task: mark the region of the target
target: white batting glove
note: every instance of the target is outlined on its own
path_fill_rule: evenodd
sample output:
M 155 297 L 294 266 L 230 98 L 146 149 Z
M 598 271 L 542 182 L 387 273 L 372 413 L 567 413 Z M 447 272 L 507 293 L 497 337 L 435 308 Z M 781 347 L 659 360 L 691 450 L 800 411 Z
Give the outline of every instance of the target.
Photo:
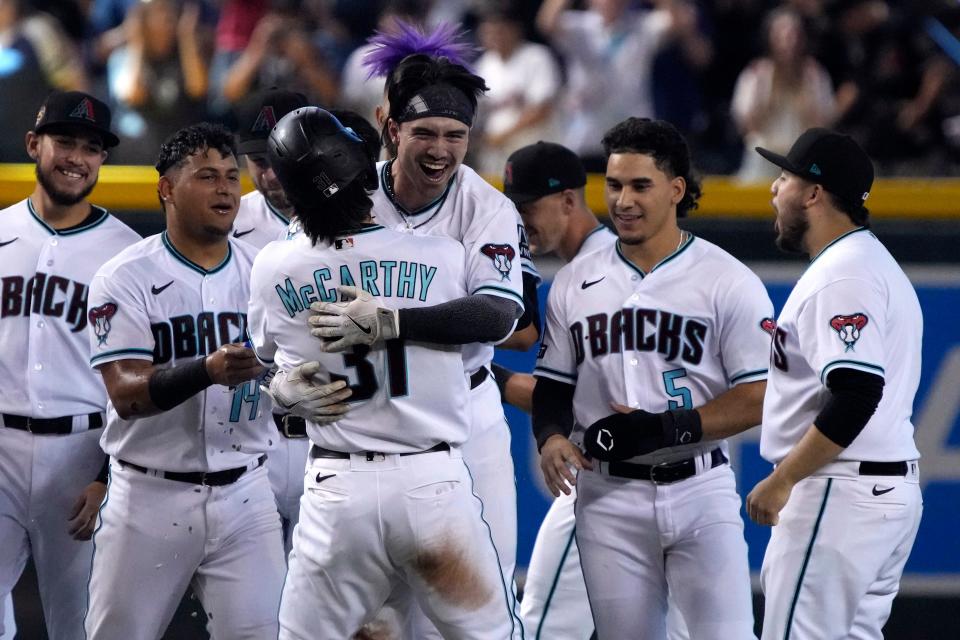
M 315 302 L 310 306 L 311 314 L 308 320 L 313 336 L 324 339 L 321 347 L 324 352 L 336 352 L 343 351 L 356 344 L 369 345 L 399 337 L 399 320 L 398 311 L 379 306 L 374 298 L 367 291 L 351 286 L 338 286 L 342 302 L 333 303 Z
M 278 371 L 270 381 L 267 392 L 277 406 L 289 413 L 303 418 L 316 424 L 329 424 L 342 418 L 351 408 L 342 402 L 353 393 L 344 380 L 326 383 L 319 379 L 320 363 L 313 361 L 296 367 L 289 371 Z

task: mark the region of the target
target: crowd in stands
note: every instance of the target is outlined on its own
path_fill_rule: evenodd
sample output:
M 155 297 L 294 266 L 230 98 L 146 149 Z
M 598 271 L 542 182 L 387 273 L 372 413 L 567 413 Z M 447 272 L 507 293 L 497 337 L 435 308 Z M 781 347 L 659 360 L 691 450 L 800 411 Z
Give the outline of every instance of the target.
M 580 153 L 590 170 L 602 170 L 600 139 L 606 128 L 632 114 L 671 120 L 691 141 L 700 172 L 732 175 L 746 181 L 768 180 L 770 168 L 751 151 L 756 144 L 783 153 L 800 132 L 811 126 L 830 126 L 852 134 L 876 161 L 879 175 L 960 175 L 960 5 L 953 0 L 299 0 L 0 0 L 0 118 L 9 134 L 0 138 L 0 162 L 27 162 L 21 132 L 31 128 L 34 110 L 51 88 L 88 90 L 111 104 L 122 144 L 111 153 L 110 163 L 153 164 L 161 141 L 187 123 L 206 119 L 231 124 L 233 105 L 254 90 L 276 86 L 303 92 L 315 105 L 353 109 L 375 122 L 374 110 L 382 97 L 383 79 L 369 79 L 362 63 L 365 41 L 374 31 L 395 29 L 396 17 L 429 28 L 443 22 L 461 24 L 477 53 L 472 65 L 490 86 L 472 136 L 469 162 L 483 172 L 496 175 L 511 151 L 540 139 L 558 141 Z

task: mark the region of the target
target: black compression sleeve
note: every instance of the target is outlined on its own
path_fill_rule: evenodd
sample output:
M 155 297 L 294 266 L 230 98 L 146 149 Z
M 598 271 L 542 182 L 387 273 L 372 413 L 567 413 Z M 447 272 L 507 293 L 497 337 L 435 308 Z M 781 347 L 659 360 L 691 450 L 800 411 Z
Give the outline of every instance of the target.
M 494 362 L 492 362 L 490 368 L 493 374 L 496 383 L 500 391 L 501 398 L 505 400 L 505 389 L 507 381 L 516 373 Z
M 846 448 L 852 443 L 865 426 L 875 411 L 882 397 L 884 380 L 881 376 L 847 368 L 836 368 L 827 375 L 827 386 L 830 391 L 830 397 L 826 405 L 816 418 L 814 424 L 821 433 L 839 446 Z
M 519 304 L 511 300 L 495 296 L 477 294 L 433 306 L 420 308 L 404 308 L 399 310 L 399 338 L 437 344 L 467 344 L 475 342 L 493 342 L 501 340 L 508 336 L 520 311 Z
M 154 370 L 150 378 L 148 390 L 151 400 L 156 407 L 164 411 L 168 410 L 178 405 L 210 386 L 213 382 L 207 371 L 205 358 L 199 358 L 187 364 L 169 368 Z
M 539 451 L 548 438 L 553 435 L 561 435 L 568 438 L 574 426 L 573 405 L 574 385 L 564 383 L 548 378 L 537 376 L 533 394 L 532 427 Z
M 539 336 L 541 330 L 541 320 L 539 312 L 539 306 L 537 284 L 537 280 L 531 273 L 523 272 L 523 286 L 524 310 L 517 323 L 516 330 L 521 330 L 533 324 Z

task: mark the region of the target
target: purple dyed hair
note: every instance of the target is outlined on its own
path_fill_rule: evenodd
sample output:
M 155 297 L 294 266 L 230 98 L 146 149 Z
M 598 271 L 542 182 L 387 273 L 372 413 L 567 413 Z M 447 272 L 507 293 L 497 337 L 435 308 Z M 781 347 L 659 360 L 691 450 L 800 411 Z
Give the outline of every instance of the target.
M 433 57 L 445 57 L 455 64 L 468 67 L 466 60 L 478 50 L 465 40 L 465 33 L 455 25 L 441 22 L 432 32 L 426 33 L 422 28 L 396 18 L 394 22 L 396 28 L 394 32 L 378 31 L 367 41 L 374 48 L 363 57 L 363 66 L 368 68 L 367 78 L 387 77 L 405 57 L 415 54 L 423 54 Z

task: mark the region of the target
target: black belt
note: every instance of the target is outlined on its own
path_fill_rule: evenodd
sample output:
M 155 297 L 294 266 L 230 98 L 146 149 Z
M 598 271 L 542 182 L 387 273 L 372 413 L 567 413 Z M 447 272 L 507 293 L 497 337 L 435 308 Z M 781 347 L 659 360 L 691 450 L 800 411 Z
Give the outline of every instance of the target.
M 859 475 L 866 476 L 906 476 L 908 469 L 908 465 L 906 461 L 890 462 L 875 462 L 865 461 L 859 463 Z
M 326 449 L 314 444 L 311 448 L 310 454 L 314 458 L 343 459 L 349 459 L 353 454 Z M 444 441 L 427 450 L 421 451 L 401 453 L 397 455 L 403 456 L 416 455 L 426 453 L 445 451 L 450 451 L 450 445 Z M 367 452 L 359 452 L 354 455 L 365 455 L 368 461 L 372 461 L 375 456 L 391 455 L 378 452 L 369 451 Z
M 476 388 L 485 381 L 490 374 L 489 370 L 486 367 L 482 367 L 479 369 L 470 376 L 470 389 L 472 390 Z
M 159 476 L 169 480 L 193 484 L 212 486 L 222 486 L 234 483 L 249 470 L 246 466 L 212 472 L 179 472 L 163 471 L 159 472 Z M 120 464 L 142 473 L 151 473 L 151 470 L 139 465 L 122 460 L 117 460 Z M 263 454 L 258 459 L 257 469 L 267 461 L 267 455 Z
M 696 475 L 696 457 L 678 461 L 654 465 L 650 465 L 621 462 L 612 462 L 606 463 L 608 475 L 617 477 L 651 481 L 657 484 L 671 484 Z M 729 462 L 721 449 L 717 448 L 710 453 L 711 462 L 710 469 Z
M 73 433 L 73 416 L 65 416 L 53 418 L 37 418 L 3 413 L 3 426 L 10 428 L 21 430 L 40 435 L 64 435 Z M 101 413 L 90 413 L 85 416 L 88 421 L 88 429 L 94 429 L 103 427 L 103 419 Z
M 292 439 L 301 439 L 307 437 L 306 428 L 306 424 L 304 418 L 290 414 L 281 415 L 274 413 L 273 420 L 278 430 L 285 438 Z

